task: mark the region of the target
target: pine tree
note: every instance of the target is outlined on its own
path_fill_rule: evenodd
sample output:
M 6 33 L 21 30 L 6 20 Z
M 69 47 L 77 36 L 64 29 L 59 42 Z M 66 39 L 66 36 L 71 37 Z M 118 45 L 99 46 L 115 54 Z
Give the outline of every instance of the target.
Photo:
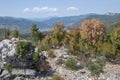
M 44 37 L 43 33 L 38 30 L 40 29 L 38 29 L 36 24 L 32 24 L 31 29 L 31 37 L 33 42 L 38 42 L 36 41 L 42 40 L 43 36 Z
M 19 36 L 19 32 L 17 28 L 14 28 L 13 33 L 12 32 L 13 37 L 18 38 Z
M 8 28 L 4 28 L 4 39 L 9 39 L 10 34 L 10 30 Z

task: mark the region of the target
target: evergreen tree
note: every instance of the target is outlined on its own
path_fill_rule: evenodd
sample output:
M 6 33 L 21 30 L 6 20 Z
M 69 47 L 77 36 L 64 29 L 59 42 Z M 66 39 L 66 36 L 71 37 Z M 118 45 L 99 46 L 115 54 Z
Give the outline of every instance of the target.
M 36 24 L 32 24 L 31 29 L 31 33 L 32 41 L 36 43 L 37 41 L 42 40 L 44 36 L 42 32 L 38 31 L 40 30 L 38 29 Z
M 36 24 L 32 24 L 31 31 L 31 36 L 33 41 L 36 41 L 37 39 L 37 33 L 38 35 L 37 31 L 38 33 L 38 29 L 36 25 Z
M 4 28 L 4 39 L 9 39 L 10 34 L 10 30 L 8 28 Z
M 22 61 L 22 67 L 24 70 L 25 75 L 26 75 L 26 71 L 24 67 L 26 66 L 26 65 L 25 61 L 26 63 L 26 58 L 30 52 L 31 50 L 31 46 L 32 46 L 30 42 L 24 41 L 19 41 L 16 47 L 16 50 L 18 58 Z
M 16 47 L 16 51 L 19 58 L 23 58 L 27 56 L 27 55 L 29 51 L 30 53 L 31 47 L 32 46 L 30 42 L 24 41 L 19 41 Z
M 19 32 L 17 28 L 14 28 L 13 33 L 12 32 L 13 37 L 18 38 L 19 36 Z

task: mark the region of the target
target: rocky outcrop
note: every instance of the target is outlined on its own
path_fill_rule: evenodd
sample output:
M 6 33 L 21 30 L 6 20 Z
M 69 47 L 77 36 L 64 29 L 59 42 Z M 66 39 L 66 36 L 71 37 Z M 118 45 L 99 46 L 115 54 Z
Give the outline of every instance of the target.
M 35 71 L 34 70 L 26 69 L 25 70 L 21 69 L 13 69 L 12 72 L 12 76 L 13 76 L 17 78 L 14 79 L 22 78 L 18 76 L 24 76 L 24 75 L 28 76 L 32 76 L 30 77 L 35 76 Z M 9 80 L 8 78 L 12 77 L 11 76 L 11 75 L 8 74 L 8 71 L 4 70 L 2 74 L 0 75 L 0 79 L 4 80 L 8 79 Z
M 20 40 L 17 38 L 13 38 L 10 40 L 6 39 L 0 42 L 0 53 L 3 61 L 7 56 L 14 56 L 16 52 L 15 53 L 15 48 L 17 44 L 17 42 Z
M 15 48 L 17 44 L 17 42 L 20 40 L 17 38 L 13 38 L 11 39 L 4 39 L 4 40 L 0 42 L 0 52 L 1 62 L 2 60 L 0 67 L 3 68 L 7 62 L 8 61 L 10 61 L 8 57 L 12 57 L 13 58 L 16 53 Z M 7 61 L 6 62 L 6 60 L 7 60 Z

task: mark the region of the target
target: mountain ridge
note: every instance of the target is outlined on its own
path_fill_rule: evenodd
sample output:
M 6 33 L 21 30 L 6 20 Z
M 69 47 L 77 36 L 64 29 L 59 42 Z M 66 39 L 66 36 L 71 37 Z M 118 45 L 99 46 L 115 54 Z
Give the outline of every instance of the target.
M 36 20 L 25 18 L 17 18 L 8 16 L 2 17 L 0 17 L 0 28 L 6 27 L 6 26 L 10 28 L 18 27 L 18 30 L 19 28 L 21 32 L 29 32 L 30 30 L 30 26 L 31 28 L 32 23 L 35 23 L 37 26 L 41 31 L 45 31 L 53 28 L 54 24 L 57 22 L 61 22 L 65 24 L 66 28 L 79 27 L 80 27 L 80 26 L 83 20 L 84 21 L 86 19 L 96 18 L 100 20 L 104 23 L 106 24 L 104 25 L 110 25 L 116 22 L 119 22 L 120 20 L 120 13 L 110 14 L 99 14 L 92 13 L 88 14 L 75 16 L 71 16 L 59 17 L 54 17 L 47 19 L 46 19 L 42 21 L 40 19 L 40 22 L 38 18 L 38 20 Z

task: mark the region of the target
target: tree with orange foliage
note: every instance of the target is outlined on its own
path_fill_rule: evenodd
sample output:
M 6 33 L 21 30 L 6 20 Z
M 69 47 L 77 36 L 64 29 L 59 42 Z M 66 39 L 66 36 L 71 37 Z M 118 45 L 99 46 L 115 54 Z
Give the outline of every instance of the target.
M 105 33 L 105 27 L 103 23 L 97 19 L 90 19 L 83 21 L 81 28 L 80 35 L 81 33 L 81 38 L 89 40 L 94 43 L 99 39 L 103 37 Z

